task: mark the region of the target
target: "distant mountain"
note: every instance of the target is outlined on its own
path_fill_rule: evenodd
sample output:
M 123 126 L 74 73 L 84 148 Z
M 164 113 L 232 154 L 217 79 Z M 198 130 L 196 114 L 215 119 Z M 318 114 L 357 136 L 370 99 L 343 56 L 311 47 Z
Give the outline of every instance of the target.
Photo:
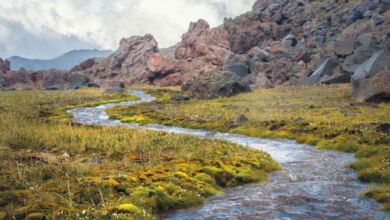
M 56 69 L 63 70 L 69 70 L 74 66 L 90 58 L 107 57 L 113 53 L 109 50 L 102 50 L 104 51 L 93 49 L 95 50 L 74 50 L 54 59 L 48 60 L 33 59 L 29 59 L 17 56 L 10 57 L 8 60 L 11 62 L 11 70 L 16 71 L 22 68 L 33 71 L 42 70 Z

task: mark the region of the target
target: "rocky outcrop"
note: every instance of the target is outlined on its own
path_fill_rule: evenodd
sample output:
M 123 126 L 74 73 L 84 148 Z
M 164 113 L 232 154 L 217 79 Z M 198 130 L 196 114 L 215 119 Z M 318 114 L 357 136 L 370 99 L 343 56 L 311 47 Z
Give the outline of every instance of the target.
M 155 81 L 164 81 L 165 84 L 174 85 L 181 84 L 182 80 L 175 80 L 169 82 L 170 78 L 164 79 L 171 74 L 180 72 L 180 68 L 176 60 L 172 57 L 163 55 L 159 50 L 157 42 L 152 35 L 148 34 L 144 36 L 134 36 L 129 38 L 125 38 L 121 40 L 119 47 L 111 56 L 103 59 L 93 59 L 87 60 L 73 68 L 71 72 L 84 74 L 90 76 L 96 80 L 105 82 L 110 81 L 120 80 L 124 81 L 128 84 L 132 84 L 155 83 Z
M 146 77 L 148 61 L 153 54 L 158 53 L 158 49 L 157 42 L 152 35 L 149 34 L 142 37 L 140 36 L 134 36 L 129 38 L 125 38 L 120 41 L 120 46 L 112 55 L 107 58 L 102 60 L 95 65 L 91 70 L 94 77 L 102 78 L 119 79 L 125 79 L 129 81 L 138 81 L 145 82 L 147 81 Z
M 71 72 L 84 71 L 88 69 L 93 67 L 96 64 L 95 59 L 88 59 L 79 64 L 75 66 L 70 70 Z
M 199 70 L 203 70 L 205 71 L 212 70 L 223 65 L 225 54 L 230 50 L 227 31 L 220 27 L 210 29 L 209 24 L 202 19 L 190 24 L 189 31 L 182 36 L 182 41 L 177 46 L 175 52 L 175 57 L 180 63 L 181 67 L 181 71 L 185 76 Z
M 201 19 L 190 24 L 188 30 L 177 44 L 169 48 L 159 49 L 156 41 L 152 35 L 138 36 L 122 39 L 119 48 L 110 57 L 99 59 L 89 59 L 71 69 L 71 75 L 78 74 L 86 76 L 102 85 L 109 85 L 113 81 L 120 81 L 126 84 L 152 84 L 164 86 L 183 85 L 191 95 L 202 97 L 217 97 L 234 93 L 228 91 L 239 91 L 236 86 L 256 88 L 271 88 L 278 85 L 287 86 L 342 83 L 349 82 L 352 75 L 380 48 L 390 48 L 390 2 L 386 0 L 369 0 L 349 1 L 345 0 L 323 1 L 301 0 L 297 1 L 285 0 L 257 0 L 251 11 L 234 18 L 226 18 L 222 25 L 212 28 L 206 21 Z M 34 82 L 44 82 L 45 74 L 38 73 L 33 76 Z M 17 79 L 29 82 L 29 77 L 25 78 L 23 74 L 19 74 Z M 6 84 L 13 81 L 3 77 L 1 83 Z M 221 92 L 217 91 L 217 82 L 222 84 Z M 69 78 L 58 83 L 70 84 Z M 204 92 L 206 93 L 197 95 L 191 91 Z M 201 89 L 202 84 L 207 89 Z M 227 84 L 222 81 L 227 80 Z
M 352 77 L 352 96 L 356 98 L 361 101 L 372 102 L 390 101 L 390 54 L 387 48 L 376 52 L 371 58 L 359 66 L 355 72 Z
M 183 85 L 182 89 L 186 95 L 200 99 L 210 99 L 227 96 L 231 96 L 241 92 L 250 91 L 249 84 L 242 78 L 236 74 L 231 72 L 225 71 L 215 71 L 205 72 L 201 71 Z
M 350 81 L 350 75 L 344 73 L 341 68 L 340 69 L 338 63 L 333 60 L 329 58 L 325 60 L 325 61 L 315 72 L 308 76 L 308 77 L 305 81 L 305 85 L 325 84 L 342 83 L 346 83 Z
M 0 57 L 0 74 L 5 74 L 9 72 L 10 70 L 10 62 L 7 60 L 2 60 Z

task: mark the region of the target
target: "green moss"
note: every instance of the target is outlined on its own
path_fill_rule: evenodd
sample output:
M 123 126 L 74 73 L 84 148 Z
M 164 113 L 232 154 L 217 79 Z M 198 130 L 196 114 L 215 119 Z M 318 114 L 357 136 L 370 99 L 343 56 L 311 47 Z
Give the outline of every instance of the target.
M 200 139 L 193 137 L 117 127 L 84 126 L 70 123 L 68 115 L 64 111 L 69 108 L 85 104 L 94 105 L 104 102 L 117 101 L 124 97 L 101 95 L 101 90 L 80 90 L 69 92 L 19 91 L 0 93 L 0 138 L 0 146 L 8 146 L 0 151 L 0 210 L 6 210 L 10 218 L 25 219 L 30 213 L 41 213 L 49 219 L 156 219 L 160 213 L 168 209 L 178 209 L 201 204 L 206 197 L 223 192 L 216 178 L 201 171 L 204 166 L 217 166 L 234 176 L 237 174 L 243 181 L 237 181 L 233 177 L 230 182 L 223 181 L 226 186 L 238 185 L 248 181 L 259 181 L 254 178 L 244 178 L 245 175 L 262 171 L 270 173 L 275 162 L 266 154 L 234 144 L 215 140 Z M 141 112 L 131 121 L 142 122 L 150 118 Z M 132 207 L 118 208 L 121 204 L 131 204 L 141 210 L 142 214 Z M 167 102 L 169 95 L 160 95 L 158 103 Z M 239 162 L 243 160 L 249 160 L 258 165 Z M 240 167 L 244 172 L 239 172 L 236 163 L 241 163 Z
M 255 137 L 296 139 L 299 143 L 315 145 L 320 149 L 333 150 L 355 153 L 358 159 L 351 167 L 357 170 L 359 178 L 363 181 L 380 184 L 388 182 L 390 166 L 390 134 L 388 130 L 380 129 L 382 125 L 390 124 L 390 103 L 384 103 L 377 105 L 364 105 L 350 98 L 350 85 L 300 87 L 279 87 L 272 89 L 264 89 L 231 97 L 212 100 L 191 100 L 179 103 L 168 100 L 149 103 L 139 106 L 139 108 L 129 107 L 120 108 L 111 110 L 118 119 L 139 114 L 146 116 L 153 123 L 172 125 L 191 128 L 197 128 L 242 134 Z M 237 114 L 244 114 L 249 120 L 245 123 L 236 127 L 228 126 Z M 233 178 L 229 185 L 237 184 L 237 179 Z M 216 175 L 216 170 L 209 169 L 210 175 Z M 225 180 L 223 184 L 228 184 L 229 180 Z M 245 179 L 250 175 L 245 175 Z
M 118 206 L 116 210 L 120 212 L 129 213 L 133 214 L 138 215 L 142 213 L 142 210 L 140 209 L 136 206 L 132 204 L 122 204 Z
M 365 192 L 364 195 L 373 199 L 374 199 L 379 202 L 384 203 L 384 208 L 382 208 L 386 211 L 390 211 L 390 185 L 388 184 L 387 184 L 380 187 L 373 188 Z

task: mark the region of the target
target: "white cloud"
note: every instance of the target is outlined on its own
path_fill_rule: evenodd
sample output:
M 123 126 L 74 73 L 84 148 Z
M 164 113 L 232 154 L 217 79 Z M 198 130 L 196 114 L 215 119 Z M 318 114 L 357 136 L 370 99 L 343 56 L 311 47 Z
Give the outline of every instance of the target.
M 6 57 L 12 55 L 18 55 L 39 58 L 49 58 L 73 49 L 96 47 L 100 49 L 116 49 L 120 38 L 149 33 L 153 34 L 158 41 L 161 47 L 171 46 L 180 40 L 181 34 L 186 32 L 190 21 L 195 21 L 200 18 L 207 20 L 211 26 L 216 26 L 222 23 L 224 17 L 232 17 L 249 10 L 253 4 L 255 0 L 11 0 L 0 0 L 0 56 Z

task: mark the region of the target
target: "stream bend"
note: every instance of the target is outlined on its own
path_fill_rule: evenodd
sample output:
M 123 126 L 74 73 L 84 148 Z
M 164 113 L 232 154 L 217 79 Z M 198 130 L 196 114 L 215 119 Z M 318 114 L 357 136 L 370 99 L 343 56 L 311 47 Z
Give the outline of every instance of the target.
M 124 126 L 135 129 L 139 129 L 161 131 L 176 134 L 183 134 L 203 138 L 211 138 L 235 143 L 267 152 L 284 167 L 282 171 L 270 173 L 268 183 L 250 184 L 226 190 L 224 194 L 208 198 L 203 205 L 191 209 L 181 210 L 166 215 L 165 219 L 267 219 L 351 219 L 355 220 L 362 219 L 390 220 L 390 213 L 381 212 L 379 204 L 372 200 L 361 197 L 360 192 L 369 186 L 359 181 L 354 171 L 345 167 L 349 163 L 354 161 L 353 155 L 345 153 L 332 151 L 320 151 L 309 145 L 299 144 L 290 140 L 276 140 L 251 137 L 235 134 L 212 132 L 203 130 L 157 125 L 141 125 L 130 123 L 123 123 L 117 120 L 111 120 L 104 110 L 117 106 L 123 106 L 139 104 L 145 102 L 151 102 L 156 99 L 142 91 L 132 90 L 131 94 L 140 98 L 140 100 L 113 104 L 107 104 L 89 108 L 81 108 L 69 110 L 75 122 L 90 125 L 113 126 Z

